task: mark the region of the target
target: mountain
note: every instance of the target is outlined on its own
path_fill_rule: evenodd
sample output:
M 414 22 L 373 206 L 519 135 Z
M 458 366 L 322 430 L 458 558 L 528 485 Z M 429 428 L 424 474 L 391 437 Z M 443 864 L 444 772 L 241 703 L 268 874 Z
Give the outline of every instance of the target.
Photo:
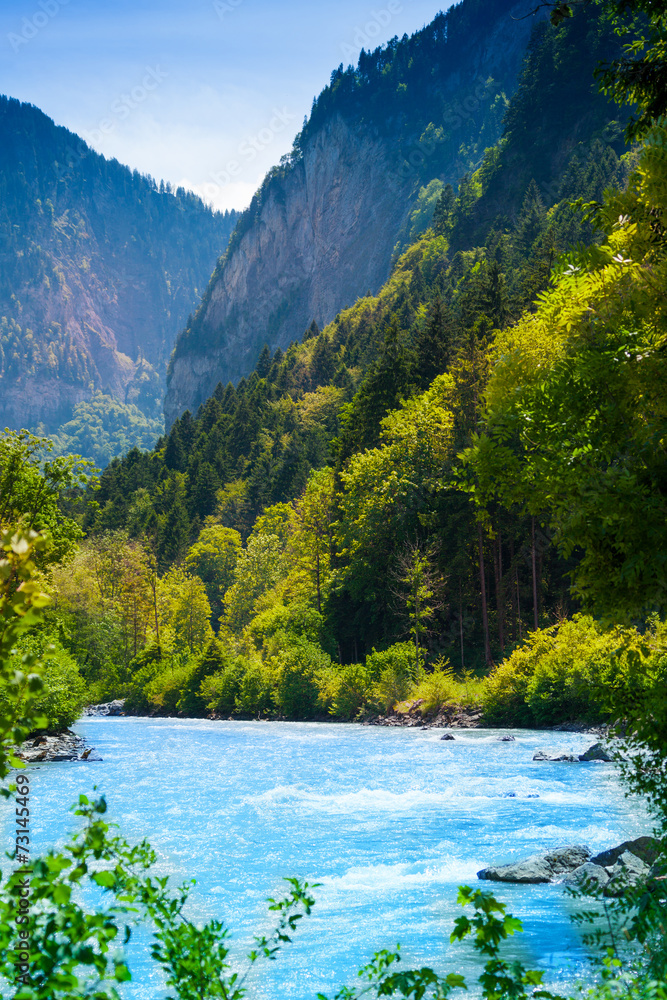
M 236 223 L 236 213 L 215 213 L 193 194 L 161 184 L 93 151 L 79 137 L 55 123 L 35 107 L 7 97 L 0 97 L 0 425 L 36 427 L 51 433 L 91 398 L 105 393 L 120 405 L 135 406 L 152 421 L 159 418 L 167 363 L 175 338 L 199 299 Z
M 483 534 L 457 457 L 480 427 L 484 395 L 498 333 L 518 320 L 549 285 L 560 254 L 594 242 L 602 235 L 572 201 L 600 202 L 607 187 L 624 187 L 636 153 L 626 149 L 622 135 L 625 121 L 592 84 L 593 67 L 614 54 L 615 36 L 592 4 L 556 27 L 542 23 L 531 40 L 517 88 L 507 108 L 503 137 L 484 153 L 480 167 L 453 189 L 442 187 L 429 225 L 400 248 L 389 278 L 376 295 L 363 295 L 321 330 L 314 324 L 285 350 L 264 348 L 253 371 L 235 385 L 219 385 L 195 415 L 186 411 L 151 452 L 133 451 L 104 470 L 86 528 L 94 535 L 126 527 L 134 539 L 147 538 L 161 570 L 180 564 L 198 536 L 206 552 L 210 531 L 237 531 L 250 547 L 255 584 L 266 583 L 257 614 L 277 600 L 286 616 L 306 605 L 324 616 L 323 638 L 331 655 L 350 663 L 401 638 L 406 627 L 396 603 L 396 558 L 417 540 L 431 554 L 447 589 L 431 650 L 459 665 L 483 665 L 489 649 L 500 657 L 510 636 L 514 643 L 537 612 L 549 621 L 575 609 L 566 577 L 572 566 L 561 558 L 544 528 L 518 507 L 491 506 Z M 280 535 L 281 518 L 294 515 L 316 535 L 311 561 L 278 583 L 280 566 L 270 566 L 270 535 Z M 327 588 L 304 593 L 304 581 L 321 559 L 330 561 Z M 293 543 L 291 559 L 303 558 L 300 542 Z M 212 589 L 212 597 L 221 605 L 221 591 Z M 319 483 L 324 493 L 308 494 Z
M 395 38 L 373 52 L 362 51 L 357 68 L 340 66 L 332 75 L 330 85 L 319 95 L 292 151 L 269 175 L 241 218 L 194 317 L 178 339 L 169 369 L 165 413 L 168 426 L 187 408 L 194 412 L 220 382 L 235 381 L 252 370 L 264 344 L 284 349 L 315 320 L 321 328 L 366 291 L 377 292 L 389 275 L 396 244 L 403 247 L 416 225 L 426 229 L 441 187 L 477 167 L 485 151 L 499 139 L 508 98 L 514 91 L 536 16 L 529 16 L 527 0 L 463 0 L 411 37 Z

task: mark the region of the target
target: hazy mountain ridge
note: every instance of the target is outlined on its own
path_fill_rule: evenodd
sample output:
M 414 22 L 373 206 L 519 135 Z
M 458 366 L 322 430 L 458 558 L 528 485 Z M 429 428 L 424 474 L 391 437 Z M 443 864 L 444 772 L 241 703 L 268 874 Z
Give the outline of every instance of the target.
M 43 425 L 48 432 L 70 417 L 74 406 L 100 390 L 122 403 L 134 404 L 153 418 L 159 414 L 166 363 L 179 329 L 198 300 L 235 223 L 237 213 L 215 214 L 195 196 L 182 190 L 175 191 L 92 151 L 78 136 L 56 125 L 37 108 L 3 96 L 0 100 L 0 423 L 13 427 Z
M 501 134 L 505 100 L 514 90 L 535 18 L 512 20 L 526 13 L 524 4 L 497 0 L 492 10 L 475 0 L 466 0 L 409 38 L 395 39 L 373 53 L 362 53 L 357 69 L 339 67 L 314 105 L 311 117 L 296 140 L 292 155 L 271 171 L 248 209 L 241 217 L 224 258 L 217 267 L 197 314 L 177 341 L 169 372 L 165 411 L 168 425 L 188 408 L 194 411 L 213 391 L 218 382 L 234 381 L 251 371 L 265 342 L 274 350 L 299 338 L 314 318 L 321 327 L 368 290 L 376 292 L 389 277 L 393 249 L 414 210 L 421 187 L 435 177 L 454 184 L 464 172 L 478 166 L 485 149 L 493 145 Z

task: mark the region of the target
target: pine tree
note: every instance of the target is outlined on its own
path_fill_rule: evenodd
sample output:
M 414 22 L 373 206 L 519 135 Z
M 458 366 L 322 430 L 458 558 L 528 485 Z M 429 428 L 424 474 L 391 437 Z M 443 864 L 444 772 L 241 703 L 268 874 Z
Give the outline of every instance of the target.
M 446 235 L 449 231 L 451 227 L 452 217 L 455 205 L 455 195 L 451 184 L 447 184 L 444 188 L 436 204 L 432 222 L 432 227 L 436 236 Z
M 451 321 L 446 307 L 439 293 L 435 297 L 431 303 L 425 322 L 417 331 L 414 344 L 415 358 L 415 378 L 420 388 L 426 388 L 436 376 L 446 371 L 451 361 L 452 340 Z

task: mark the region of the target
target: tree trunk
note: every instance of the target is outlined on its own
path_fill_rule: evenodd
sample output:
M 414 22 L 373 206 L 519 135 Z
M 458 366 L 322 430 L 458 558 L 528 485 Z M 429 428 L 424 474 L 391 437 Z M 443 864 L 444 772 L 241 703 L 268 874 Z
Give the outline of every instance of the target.
M 482 612 L 485 648 L 485 659 L 487 666 L 492 666 L 493 662 L 491 656 L 488 617 L 485 574 L 483 548 L 483 535 L 481 525 L 478 525 L 479 566 L 482 604 Z
M 514 593 L 514 576 L 517 571 L 514 565 L 514 535 L 510 540 L 510 593 L 512 604 L 512 642 L 516 642 L 516 612 L 518 600 L 518 575 L 517 578 L 517 594 Z
M 160 642 L 159 622 L 158 618 L 156 576 L 154 573 L 151 577 L 151 587 L 153 596 L 154 614 L 156 637 L 156 641 L 158 656 L 161 660 L 162 656 Z
M 531 547 L 532 569 L 533 594 L 534 614 L 534 629 L 537 631 L 539 627 L 538 604 L 538 593 L 537 580 L 536 557 L 535 532 L 535 517 L 531 517 Z
M 463 624 L 462 595 L 462 586 L 460 582 L 459 593 L 459 615 L 460 637 L 461 661 L 461 666 L 463 670 L 465 668 L 464 655 L 464 647 Z
M 497 539 L 494 538 L 493 547 L 495 587 L 496 598 L 498 635 L 501 652 L 504 656 L 504 599 L 502 577 L 502 562 L 501 539 L 500 531 L 498 531 Z

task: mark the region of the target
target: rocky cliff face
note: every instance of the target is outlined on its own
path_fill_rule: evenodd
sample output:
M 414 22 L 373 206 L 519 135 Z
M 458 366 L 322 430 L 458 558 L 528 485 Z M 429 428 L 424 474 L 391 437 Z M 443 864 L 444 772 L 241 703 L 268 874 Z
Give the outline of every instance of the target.
M 71 415 L 72 407 L 99 390 L 124 403 L 134 403 L 147 413 L 159 411 L 168 359 L 176 336 L 200 298 L 218 258 L 225 248 L 237 215 L 213 213 L 197 198 L 181 190 L 176 192 L 93 152 L 77 136 L 58 126 L 34 107 L 0 96 L 0 426 L 32 427 L 41 422 L 50 432 Z
M 265 343 L 274 351 L 300 338 L 313 319 L 322 327 L 367 291 L 376 292 L 389 277 L 393 249 L 413 210 L 421 187 L 434 178 L 455 184 L 465 171 L 477 165 L 485 149 L 500 137 L 504 94 L 512 93 L 535 19 L 513 20 L 512 15 L 526 14 L 525 5 L 496 1 L 482 6 L 468 0 L 458 10 L 480 16 L 462 24 L 441 14 L 428 29 L 392 46 L 389 65 L 383 54 L 365 57 L 378 67 L 377 80 L 361 63 L 351 84 L 348 74 L 332 74 L 332 86 L 325 91 L 325 111 L 311 118 L 290 164 L 270 174 L 233 236 L 228 253 L 215 272 L 197 315 L 177 342 L 168 377 L 165 415 L 168 426 L 187 409 L 194 412 L 220 382 L 237 381 L 252 370 Z M 392 73 L 395 79 L 391 91 L 377 101 L 377 90 Z

